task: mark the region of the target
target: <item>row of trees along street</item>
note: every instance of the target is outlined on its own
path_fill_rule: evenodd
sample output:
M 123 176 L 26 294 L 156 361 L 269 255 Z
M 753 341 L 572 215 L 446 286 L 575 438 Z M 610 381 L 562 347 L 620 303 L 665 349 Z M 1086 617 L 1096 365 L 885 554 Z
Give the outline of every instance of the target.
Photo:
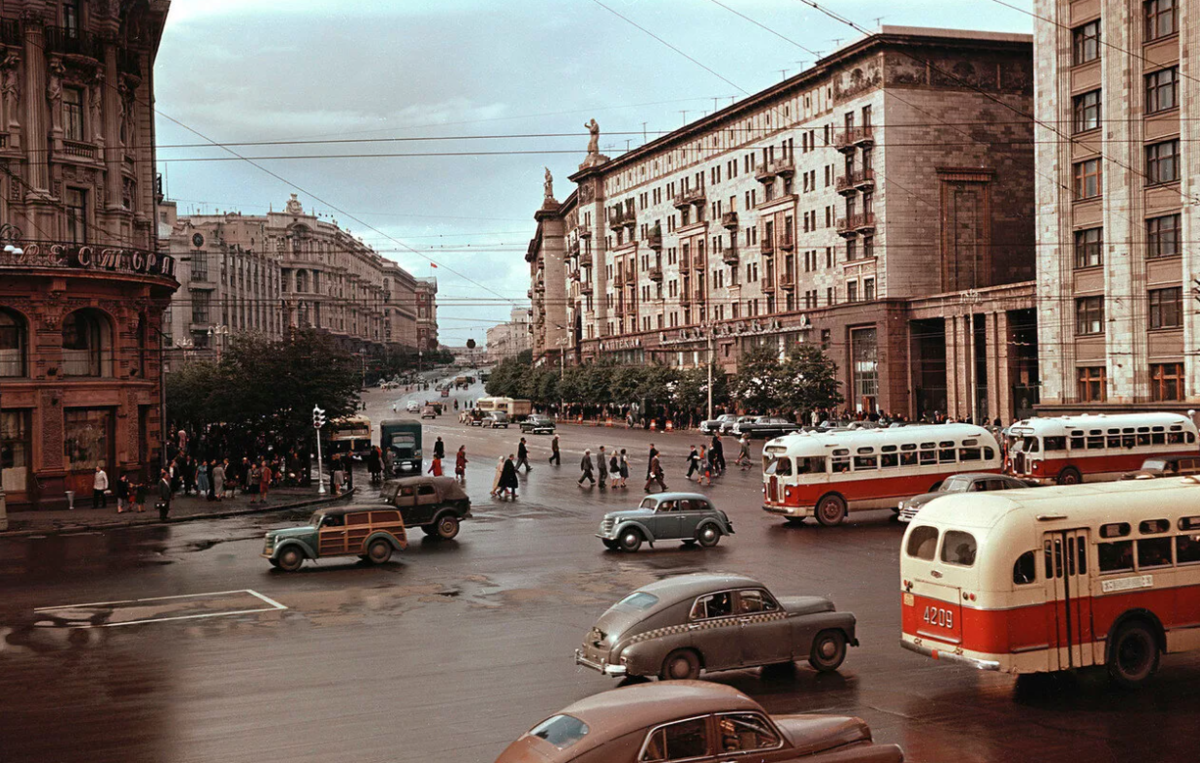
M 532 400 L 539 408 L 556 410 L 564 403 L 571 414 L 587 416 L 618 412 L 623 416 L 634 403 L 639 411 L 686 420 L 703 418 L 708 402 L 708 369 L 704 367 L 683 368 L 655 365 L 632 366 L 601 362 L 564 368 L 548 364 L 533 366 L 531 352 L 526 351 L 495 366 L 485 388 L 489 395 Z M 809 411 L 834 409 L 844 401 L 836 375 L 836 365 L 815 345 L 799 344 L 782 361 L 775 349 L 761 346 L 752 348 L 741 356 L 737 373 L 728 376 L 718 367 L 713 367 L 713 410 L 752 413 L 775 413 L 791 417 L 806 415 Z

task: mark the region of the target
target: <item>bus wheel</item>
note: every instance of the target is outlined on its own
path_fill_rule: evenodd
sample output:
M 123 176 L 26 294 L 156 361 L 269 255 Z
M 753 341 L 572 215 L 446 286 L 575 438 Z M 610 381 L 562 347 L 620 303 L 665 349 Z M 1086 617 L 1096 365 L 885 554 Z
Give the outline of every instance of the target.
M 1057 484 L 1062 485 L 1071 485 L 1080 484 L 1082 480 L 1079 472 L 1075 468 L 1069 467 L 1060 472 L 1057 478 Z
M 1128 689 L 1138 688 L 1154 674 L 1158 667 L 1160 656 L 1156 639 L 1152 631 L 1144 622 L 1136 621 L 1124 624 L 1118 629 L 1109 646 L 1108 671 L 1111 680 L 1119 686 Z
M 824 526 L 834 526 L 840 524 L 846 517 L 847 510 L 845 501 L 838 495 L 827 495 L 821 499 L 816 508 L 816 513 L 819 523 Z

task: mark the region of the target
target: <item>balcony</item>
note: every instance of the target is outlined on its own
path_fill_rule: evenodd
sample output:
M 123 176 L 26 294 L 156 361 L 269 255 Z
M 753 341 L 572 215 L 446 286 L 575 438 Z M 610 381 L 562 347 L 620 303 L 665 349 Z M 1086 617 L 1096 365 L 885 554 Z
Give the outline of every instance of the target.
M 876 226 L 876 221 L 874 212 L 866 212 L 856 217 L 856 222 L 855 226 L 858 232 L 866 234 L 874 233 Z
M 578 227 L 577 231 L 580 238 L 592 238 L 592 231 L 590 227 L 591 226 L 583 225 Z
M 866 169 L 840 175 L 836 179 L 836 191 L 843 196 L 851 196 L 858 190 L 868 190 L 874 187 L 875 181 L 875 174 L 873 169 Z
M 764 162 L 756 166 L 755 176 L 758 181 L 763 182 L 770 182 L 774 180 L 776 174 L 772 165 L 772 164 Z
M 780 236 L 779 249 L 785 251 L 793 251 L 795 248 L 795 241 L 792 233 L 789 231 Z
M 581 282 L 580 285 L 579 290 L 582 295 L 590 295 L 594 293 L 594 287 L 593 283 L 589 282 Z
M 873 126 L 866 126 L 845 128 L 834 137 L 834 146 L 837 151 L 846 153 L 851 152 L 859 145 L 866 146 L 874 145 Z
M 117 60 L 118 70 L 123 73 L 138 77 L 142 77 L 141 58 L 141 51 L 135 48 L 126 47 L 122 46 L 117 49 Z
M 92 161 L 96 161 L 98 153 L 97 147 L 93 144 L 63 139 L 62 144 L 62 154 L 70 157 Z
M 636 225 L 636 214 L 633 210 L 627 209 L 615 209 L 610 211 L 609 220 L 609 225 L 610 229 L 615 230 L 625 226 L 632 227 Z
M 858 214 L 836 219 L 836 230 L 837 234 L 845 238 L 853 238 L 857 233 L 857 223 L 860 217 Z
M 677 209 L 681 209 L 689 205 L 705 205 L 707 201 L 704 187 L 686 189 L 674 197 L 673 204 Z
M 854 186 L 860 190 L 870 190 L 874 188 L 875 184 L 875 173 L 873 169 L 868 168 L 856 173 L 854 177 Z
M 796 281 L 795 274 L 790 272 L 786 272 L 781 275 L 779 281 L 779 287 L 788 291 L 793 291 L 796 286 Z
M 619 303 L 615 306 L 614 311 L 616 317 L 621 318 L 626 317 L 626 309 L 623 303 Z
M 579 268 L 591 267 L 593 262 L 593 258 L 590 251 L 582 251 L 578 257 Z
M 736 266 L 739 261 L 739 250 L 735 247 L 731 247 L 722 251 L 722 256 L 723 262 L 727 265 Z
M 790 177 L 794 175 L 794 162 L 791 156 L 778 159 L 771 162 L 771 168 L 773 173 L 780 177 Z
M 98 60 L 101 56 L 101 43 L 99 39 L 90 33 L 83 30 L 48 25 L 45 29 L 45 47 L 47 52 L 57 53 L 67 55 L 79 55 Z
M 724 228 L 732 230 L 737 229 L 739 225 L 738 216 L 737 212 L 726 212 L 722 214 L 721 224 Z
M 619 271 L 615 274 L 614 282 L 614 286 L 617 290 L 623 288 L 626 282 L 624 276 L 623 272 Z
M 773 294 L 776 290 L 774 283 L 771 281 L 769 276 L 760 282 L 761 286 L 761 291 L 766 294 L 767 293 Z
M 568 247 L 568 256 L 578 256 L 580 249 L 580 243 L 578 238 L 573 238 L 569 240 Z
M 661 228 L 656 226 L 647 233 L 647 244 L 649 248 L 655 251 L 660 251 L 663 245 L 663 241 Z
M 663 270 L 661 265 L 655 264 L 649 267 L 647 275 L 651 281 L 662 283 L 663 279 Z
M 763 236 L 760 240 L 759 245 L 761 254 L 764 256 L 773 256 L 774 252 L 774 242 L 768 237 Z
M 570 280 L 575 281 L 579 281 L 581 278 L 581 268 L 573 268 L 569 270 L 569 276 Z
M 682 307 L 686 307 L 690 306 L 692 300 L 690 290 L 686 287 L 679 293 L 679 302 Z

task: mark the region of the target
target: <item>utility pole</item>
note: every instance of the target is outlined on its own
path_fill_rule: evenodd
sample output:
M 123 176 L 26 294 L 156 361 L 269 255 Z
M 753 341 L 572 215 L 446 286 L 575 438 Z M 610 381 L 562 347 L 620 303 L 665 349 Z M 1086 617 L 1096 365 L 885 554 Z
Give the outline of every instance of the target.
M 708 366 L 707 391 L 707 417 L 710 421 L 713 417 L 713 347 L 711 325 L 707 330 L 707 344 Z

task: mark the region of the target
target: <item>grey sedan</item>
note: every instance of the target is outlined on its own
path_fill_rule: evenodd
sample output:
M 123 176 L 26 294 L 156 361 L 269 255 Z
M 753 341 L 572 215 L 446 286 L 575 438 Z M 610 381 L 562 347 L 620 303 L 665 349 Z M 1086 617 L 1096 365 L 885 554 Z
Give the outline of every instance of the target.
M 653 543 L 663 540 L 681 540 L 686 546 L 697 543 L 706 548 L 716 546 L 723 535 L 730 535 L 734 532 L 732 524 L 725 512 L 715 508 L 706 496 L 696 493 L 667 492 L 645 497 L 638 508 L 607 513 L 603 518 L 597 535 L 608 549 L 632 552 L 638 550 L 643 542 Z
M 1013 477 L 992 473 L 962 473 L 947 478 L 936 491 L 911 497 L 900 502 L 897 511 L 901 522 L 910 522 L 924 505 L 937 498 L 950 494 L 972 492 L 992 492 L 1002 490 L 1029 488 L 1031 484 Z

